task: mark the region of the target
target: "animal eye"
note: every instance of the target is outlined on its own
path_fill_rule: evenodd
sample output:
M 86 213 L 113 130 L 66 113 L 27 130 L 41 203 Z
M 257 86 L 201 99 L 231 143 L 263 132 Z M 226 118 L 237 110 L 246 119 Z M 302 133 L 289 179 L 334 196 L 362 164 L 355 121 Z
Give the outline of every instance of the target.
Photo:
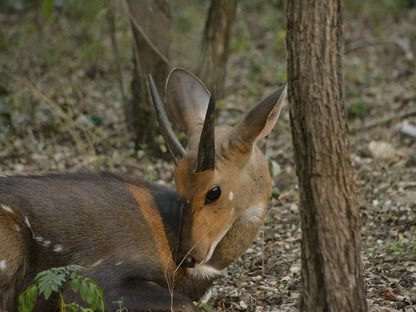
M 221 194 L 221 188 L 218 186 L 214 186 L 208 191 L 206 195 L 205 204 L 207 204 L 217 201 Z

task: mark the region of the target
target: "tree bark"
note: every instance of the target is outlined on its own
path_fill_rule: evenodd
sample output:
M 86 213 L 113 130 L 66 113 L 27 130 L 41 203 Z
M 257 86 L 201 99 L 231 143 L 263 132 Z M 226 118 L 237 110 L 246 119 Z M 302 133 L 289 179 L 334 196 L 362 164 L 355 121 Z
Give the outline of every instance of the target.
M 297 175 L 299 180 L 301 208 L 302 248 L 302 291 L 300 306 L 302 311 L 337 311 L 350 312 L 366 311 L 360 255 L 360 242 L 361 223 L 347 135 L 346 113 L 344 107 L 342 71 L 343 57 L 343 35 L 342 0 L 324 0 L 314 1 L 288 0 L 287 16 L 288 30 L 287 36 L 289 95 L 291 100 L 290 115 Z
M 201 56 L 198 71 L 199 76 L 205 83 L 210 90 L 215 92 L 217 98 L 223 97 L 225 92 L 225 87 L 226 65 L 228 57 L 230 35 L 236 11 L 237 4 L 237 0 L 212 0 L 203 35 L 201 51 Z
M 171 38 L 170 33 L 171 20 L 170 7 L 167 0 L 143 0 L 139 1 L 133 0 L 127 0 L 127 13 L 130 18 L 134 38 L 133 51 L 133 64 L 134 64 L 132 85 L 132 100 L 126 104 L 126 118 L 130 128 L 133 131 L 135 146 L 138 150 L 143 143 L 154 152 L 159 151 L 155 139 L 159 134 L 157 127 L 155 112 L 154 111 L 148 86 L 148 75 L 152 74 L 159 91 L 163 94 L 165 82 L 170 69 L 170 64 L 168 58 Z

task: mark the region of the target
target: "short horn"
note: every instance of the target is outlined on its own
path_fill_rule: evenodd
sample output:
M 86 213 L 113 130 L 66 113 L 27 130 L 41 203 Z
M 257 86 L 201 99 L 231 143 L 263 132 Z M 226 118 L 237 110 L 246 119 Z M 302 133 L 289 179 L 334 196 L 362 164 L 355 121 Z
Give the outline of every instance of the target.
M 187 156 L 187 153 L 185 149 L 181 144 L 177 138 L 170 124 L 165 111 L 163 103 L 161 100 L 153 79 L 151 75 L 149 75 L 149 79 L 151 94 L 157 117 L 160 127 L 161 132 L 170 153 L 176 165 L 177 165 L 179 161 Z
M 215 165 L 215 99 L 213 95 L 211 95 L 208 106 L 204 122 L 202 131 L 198 150 L 197 165 L 196 172 L 202 172 L 206 170 L 214 169 Z

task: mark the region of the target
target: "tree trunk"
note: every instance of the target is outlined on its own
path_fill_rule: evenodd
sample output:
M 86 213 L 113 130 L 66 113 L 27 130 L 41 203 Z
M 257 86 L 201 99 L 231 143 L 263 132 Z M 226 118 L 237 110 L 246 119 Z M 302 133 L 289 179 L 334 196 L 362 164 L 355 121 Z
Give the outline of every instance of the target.
M 212 0 L 203 35 L 200 63 L 198 70 L 199 76 L 204 82 L 210 90 L 215 92 L 216 97 L 220 98 L 224 96 L 225 86 L 226 66 L 228 55 L 230 36 L 232 26 L 235 16 L 237 4 L 237 0 Z
M 167 0 L 143 0 L 139 1 L 133 0 L 127 0 L 127 12 L 130 18 L 134 37 L 133 52 L 133 65 L 134 63 L 132 86 L 132 101 L 126 104 L 126 119 L 133 133 L 136 149 L 144 144 L 153 151 L 159 151 L 155 138 L 159 135 L 154 111 L 148 86 L 148 75 L 151 73 L 161 94 L 164 90 L 164 84 L 170 69 L 170 64 L 168 59 L 169 49 L 171 38 L 170 33 L 171 17 L 169 4 Z
M 353 312 L 366 311 L 366 303 L 363 290 L 363 280 L 360 255 L 360 234 L 361 228 L 358 204 L 347 135 L 346 113 L 344 107 L 342 74 L 343 52 L 343 35 L 342 0 L 325 0 L 315 1 L 289 0 L 287 12 L 288 30 L 287 36 L 289 95 L 291 100 L 290 115 L 297 175 L 299 180 L 301 208 L 302 248 L 302 293 L 300 305 L 302 311 L 332 311 Z

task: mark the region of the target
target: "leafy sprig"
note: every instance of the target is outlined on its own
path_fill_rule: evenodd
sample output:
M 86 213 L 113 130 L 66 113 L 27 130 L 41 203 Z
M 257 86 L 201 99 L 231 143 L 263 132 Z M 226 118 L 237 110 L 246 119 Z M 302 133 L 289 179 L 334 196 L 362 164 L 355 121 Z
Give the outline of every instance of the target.
M 18 312 L 31 312 L 33 309 L 38 296 L 43 295 L 46 301 L 49 299 L 53 292 L 58 293 L 59 297 L 59 308 L 61 312 L 68 311 L 76 312 L 81 311 L 88 312 L 92 312 L 98 309 L 104 311 L 103 291 L 97 286 L 96 282 L 84 276 L 78 275 L 78 272 L 84 269 L 82 266 L 76 265 L 71 265 L 64 267 L 53 268 L 41 272 L 36 276 L 33 282 L 19 297 L 19 303 Z M 90 306 L 87 308 L 82 307 L 76 303 L 65 304 L 61 289 L 69 285 L 74 293 L 80 293 L 81 299 L 85 302 Z

